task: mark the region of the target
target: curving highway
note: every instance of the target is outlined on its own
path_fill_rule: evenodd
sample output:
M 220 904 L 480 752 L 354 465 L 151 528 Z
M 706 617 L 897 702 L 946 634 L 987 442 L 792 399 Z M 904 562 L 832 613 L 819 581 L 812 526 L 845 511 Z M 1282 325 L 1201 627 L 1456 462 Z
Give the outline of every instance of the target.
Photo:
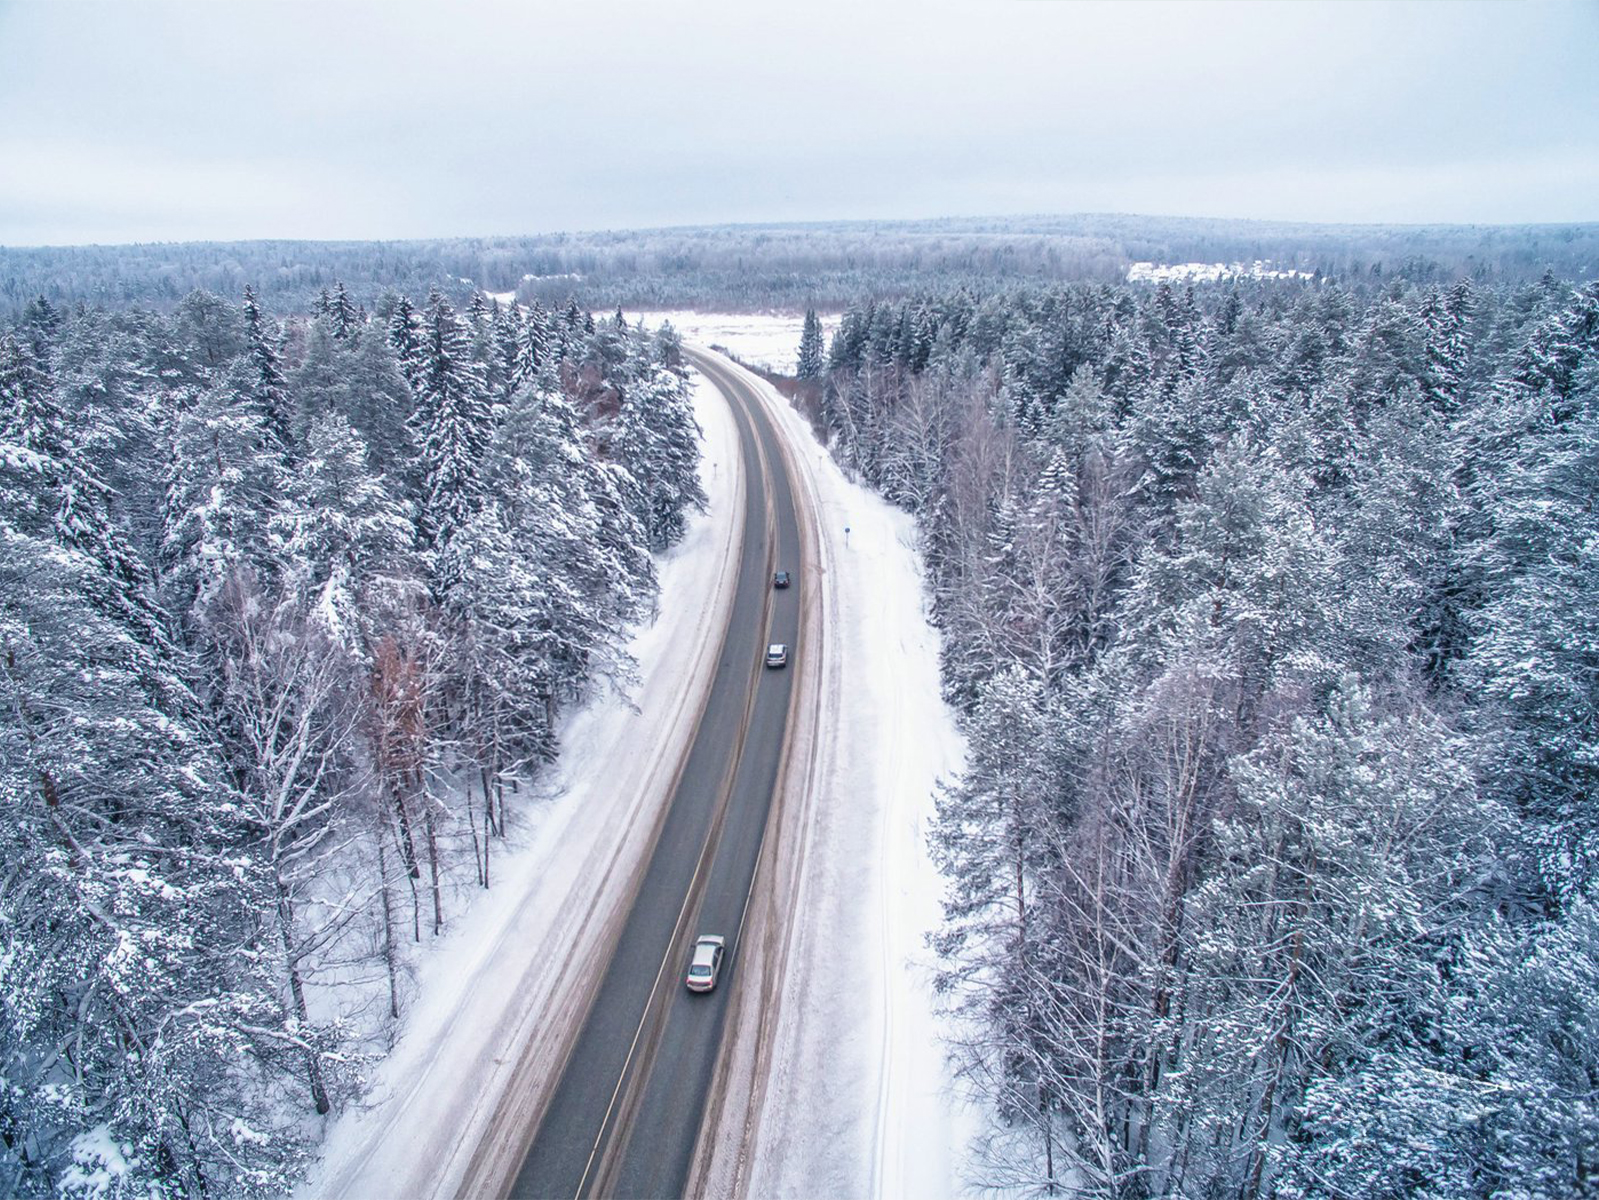
M 744 536 L 730 622 L 720 649 L 711 692 L 623 928 L 608 959 L 590 964 L 603 978 L 509 1191 L 514 1197 L 677 1196 L 684 1194 L 719 1054 L 732 990 L 738 979 L 744 921 L 784 756 L 795 675 L 805 656 L 791 653 L 789 669 L 765 669 L 764 648 L 770 642 L 796 642 L 805 592 L 795 494 L 778 435 L 755 396 L 713 356 L 690 350 L 689 358 L 726 396 L 737 421 L 744 470 Z M 726 935 L 728 951 L 716 991 L 690 994 L 682 983 L 693 941 L 700 932 Z M 795 571 L 795 587 L 774 591 L 770 581 L 775 569 Z

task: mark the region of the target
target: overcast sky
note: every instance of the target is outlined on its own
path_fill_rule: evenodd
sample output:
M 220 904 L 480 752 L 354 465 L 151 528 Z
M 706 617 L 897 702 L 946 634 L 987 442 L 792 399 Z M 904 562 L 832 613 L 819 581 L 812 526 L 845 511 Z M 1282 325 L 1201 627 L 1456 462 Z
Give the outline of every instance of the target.
M 1354 4 L 811 3 L 607 3 L 349 2 L 0 0 L 0 245 L 223 238 L 398 238 L 753 221 L 1107 212 L 1369 222 L 1599 221 L 1599 2 Z

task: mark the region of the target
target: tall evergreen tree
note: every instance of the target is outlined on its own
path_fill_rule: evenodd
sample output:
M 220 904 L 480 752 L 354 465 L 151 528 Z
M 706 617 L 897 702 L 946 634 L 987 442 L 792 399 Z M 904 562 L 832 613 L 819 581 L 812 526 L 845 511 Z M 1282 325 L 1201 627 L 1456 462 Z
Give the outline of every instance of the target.
M 447 300 L 435 292 L 430 298 L 423 324 L 423 340 L 419 352 L 416 387 L 416 440 L 423 497 L 418 526 L 425 549 L 440 551 L 482 503 L 484 457 L 493 434 L 492 413 L 482 365 L 473 356 L 469 329 L 458 320 Z M 436 588 L 447 588 L 449 580 L 435 577 Z
M 401 295 L 395 302 L 388 322 L 387 337 L 396 359 L 408 383 L 415 389 L 419 378 L 423 342 L 420 318 L 409 299 Z
M 335 339 L 344 340 L 353 337 L 359 330 L 362 323 L 357 309 L 343 283 L 336 281 L 328 303 L 327 314 L 332 335 Z
M 279 455 L 287 462 L 293 457 L 293 417 L 288 389 L 281 365 L 276 334 L 261 311 L 252 289 L 248 285 L 244 291 L 242 310 L 244 321 L 247 350 L 254 372 L 249 394 L 261 413 L 265 429 Z
M 820 377 L 825 366 L 824 344 L 821 324 L 813 308 L 807 308 L 799 346 L 796 373 L 801 380 L 811 380 Z

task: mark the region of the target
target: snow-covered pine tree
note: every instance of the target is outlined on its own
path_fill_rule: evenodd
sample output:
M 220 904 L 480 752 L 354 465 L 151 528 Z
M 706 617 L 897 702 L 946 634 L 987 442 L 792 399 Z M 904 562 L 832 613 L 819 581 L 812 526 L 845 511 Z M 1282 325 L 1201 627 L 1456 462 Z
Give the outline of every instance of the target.
M 446 299 L 435 291 L 430 297 L 423 321 L 415 385 L 417 462 L 422 498 L 418 521 L 422 547 L 432 553 L 439 553 L 482 503 L 484 457 L 494 432 L 490 399 L 487 394 L 483 366 L 473 356 L 469 329 L 460 322 Z M 438 559 L 433 583 L 438 596 L 447 591 L 451 580 L 437 573 L 445 560 Z
M 418 383 L 423 342 L 421 320 L 409 298 L 402 295 L 395 299 L 387 327 L 387 338 L 402 373 L 414 392 Z
M 698 478 L 700 428 L 694 418 L 687 386 L 682 376 L 644 362 L 638 366 L 636 381 L 625 385 L 611 443 L 621 464 L 628 469 L 639 489 L 638 519 L 646 530 L 651 549 L 662 549 L 675 543 L 683 535 L 689 510 L 703 509 L 706 499 Z
M 328 303 L 327 316 L 331 333 L 335 339 L 342 340 L 351 338 L 359 332 L 362 323 L 357 309 L 342 281 L 336 281 Z
M 291 462 L 295 451 L 292 405 L 282 366 L 276 330 L 262 312 L 251 287 L 245 286 L 243 297 L 242 310 L 247 351 L 253 370 L 249 394 L 260 412 L 265 429 L 285 463 Z
M 239 311 L 215 294 L 200 289 L 188 294 L 179 304 L 173 319 L 178 338 L 200 371 L 199 379 L 228 365 L 246 346 L 246 332 Z
M 1599 646 L 1599 375 L 1599 335 L 1586 342 L 1564 334 L 1576 362 L 1568 382 L 1555 375 L 1541 376 L 1537 391 L 1511 381 L 1498 417 L 1501 459 L 1489 464 L 1473 488 L 1492 526 L 1481 559 L 1489 599 L 1471 618 L 1476 636 L 1462 671 L 1483 704 L 1481 731 L 1489 750 L 1491 788 L 1526 815 L 1535 832 L 1543 881 L 1555 898 L 1570 899 L 1586 891 L 1599 868 L 1599 827 L 1590 800 L 1599 784 L 1599 677 L 1594 669 Z
M 813 308 L 807 308 L 798 349 L 796 374 L 800 380 L 812 380 L 820 377 L 826 364 L 825 352 L 821 324 Z

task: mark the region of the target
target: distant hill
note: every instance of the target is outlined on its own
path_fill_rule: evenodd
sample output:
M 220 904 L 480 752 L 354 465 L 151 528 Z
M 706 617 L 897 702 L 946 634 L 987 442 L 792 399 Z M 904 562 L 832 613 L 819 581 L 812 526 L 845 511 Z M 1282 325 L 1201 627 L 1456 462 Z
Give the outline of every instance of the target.
M 457 298 L 476 289 L 554 304 L 574 300 L 587 309 L 696 307 L 725 310 L 795 309 L 807 305 L 836 309 L 864 297 L 900 296 L 934 287 L 969 286 L 982 290 L 1024 282 L 1109 281 L 1125 279 L 1135 262 L 1164 266 L 1268 262 L 1276 269 L 1344 279 L 1399 277 L 1420 282 L 1459 278 L 1517 281 L 1546 273 L 1577 280 L 1599 277 L 1599 224 L 1366 226 L 1096 214 L 1083 215 L 734 225 L 395 242 L 255 241 L 0 249 L 0 316 L 12 316 L 40 294 L 55 304 L 169 306 L 196 287 L 235 297 L 248 282 L 271 310 L 300 311 L 337 279 L 369 308 L 387 288 L 419 295 L 434 287 Z

